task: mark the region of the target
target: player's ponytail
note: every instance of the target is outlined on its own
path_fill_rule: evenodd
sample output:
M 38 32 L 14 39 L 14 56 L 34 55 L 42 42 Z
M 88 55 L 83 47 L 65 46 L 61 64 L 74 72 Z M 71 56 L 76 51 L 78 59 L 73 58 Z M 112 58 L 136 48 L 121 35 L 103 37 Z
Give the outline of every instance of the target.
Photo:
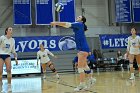
M 5 35 L 7 35 L 7 32 L 9 27 L 8 26 L 5 30 Z
M 84 22 L 84 31 L 87 31 L 88 30 L 87 25 L 86 26 Z
M 86 20 L 87 19 L 83 16 L 82 15 L 82 19 L 84 26 L 84 31 L 87 31 L 88 30 L 86 24 L 85 26 Z

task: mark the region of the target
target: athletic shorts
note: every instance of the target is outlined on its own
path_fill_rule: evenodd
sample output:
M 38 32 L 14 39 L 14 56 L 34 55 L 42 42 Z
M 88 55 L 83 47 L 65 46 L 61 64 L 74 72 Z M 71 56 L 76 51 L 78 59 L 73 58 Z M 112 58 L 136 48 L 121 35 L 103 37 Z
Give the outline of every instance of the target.
M 2 54 L 0 54 L 0 58 L 2 58 L 4 60 L 9 57 L 10 57 L 10 55 Z
M 51 61 L 50 59 L 45 61 L 40 62 L 41 64 L 45 64 Z

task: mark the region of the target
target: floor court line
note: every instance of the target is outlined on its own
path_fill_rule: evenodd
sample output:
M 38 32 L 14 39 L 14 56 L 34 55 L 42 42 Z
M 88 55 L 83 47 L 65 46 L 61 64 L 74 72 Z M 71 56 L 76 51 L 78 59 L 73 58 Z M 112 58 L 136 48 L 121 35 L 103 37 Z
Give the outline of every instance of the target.
M 67 86 L 73 88 L 73 89 L 76 88 L 76 86 L 73 86 L 67 83 L 66 81 L 65 83 L 61 83 L 61 82 L 57 83 L 57 81 L 49 80 L 48 78 L 47 81 L 49 81 L 49 82 L 57 83 L 57 84 L 61 84 L 61 85 Z M 85 92 L 90 92 L 90 93 L 98 93 L 90 90 L 85 90 Z M 65 93 L 78 93 L 73 91 L 73 92 L 65 92 Z M 62 81 L 61 79 L 60 81 Z M 82 93 L 84 93 L 82 92 Z M 63 81 L 64 82 L 64 81 Z M 78 92 L 79 93 L 79 92 Z

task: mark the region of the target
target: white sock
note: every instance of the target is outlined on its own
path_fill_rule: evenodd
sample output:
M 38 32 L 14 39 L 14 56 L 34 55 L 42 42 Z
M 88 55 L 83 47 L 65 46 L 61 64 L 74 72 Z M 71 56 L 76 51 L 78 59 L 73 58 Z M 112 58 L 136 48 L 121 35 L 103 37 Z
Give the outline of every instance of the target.
M 80 82 L 80 85 L 85 85 L 85 82 Z
M 59 77 L 58 73 L 57 72 L 56 76 Z
M 131 73 L 131 77 L 134 77 L 134 73 Z

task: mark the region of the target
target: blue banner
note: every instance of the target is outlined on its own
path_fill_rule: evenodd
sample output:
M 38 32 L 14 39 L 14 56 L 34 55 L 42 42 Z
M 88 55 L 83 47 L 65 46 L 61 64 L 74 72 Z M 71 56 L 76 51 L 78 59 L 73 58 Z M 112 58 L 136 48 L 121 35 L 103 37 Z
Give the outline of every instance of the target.
M 132 4 L 133 14 L 133 21 L 137 23 L 140 22 L 140 0 L 132 0 Z
M 118 34 L 116 35 L 99 35 L 100 39 L 100 41 L 102 49 L 106 49 L 115 48 L 126 48 L 127 46 L 128 37 L 131 35 L 125 35 L 127 34 L 123 35 Z
M 115 0 L 115 4 L 116 12 L 115 10 L 116 14 L 116 22 L 117 22 L 124 23 L 122 22 L 127 23 L 131 23 L 132 22 L 131 9 L 131 0 Z
M 32 24 L 31 17 L 31 1 L 29 0 L 13 0 L 14 12 L 14 25 L 31 25 Z
M 40 44 L 44 44 L 44 48 L 49 49 L 51 51 L 60 51 L 71 50 L 75 50 L 76 48 L 75 38 L 72 36 L 40 36 L 36 37 L 15 37 L 16 51 L 19 52 L 37 52 L 39 50 L 39 46 Z
M 52 1 L 54 0 L 36 0 L 36 24 L 42 25 L 51 24 L 49 23 L 53 21 L 53 14 Z
M 64 10 L 63 11 L 59 13 L 59 21 L 64 22 L 75 22 L 75 0 L 60 0 L 58 1 L 64 4 Z

